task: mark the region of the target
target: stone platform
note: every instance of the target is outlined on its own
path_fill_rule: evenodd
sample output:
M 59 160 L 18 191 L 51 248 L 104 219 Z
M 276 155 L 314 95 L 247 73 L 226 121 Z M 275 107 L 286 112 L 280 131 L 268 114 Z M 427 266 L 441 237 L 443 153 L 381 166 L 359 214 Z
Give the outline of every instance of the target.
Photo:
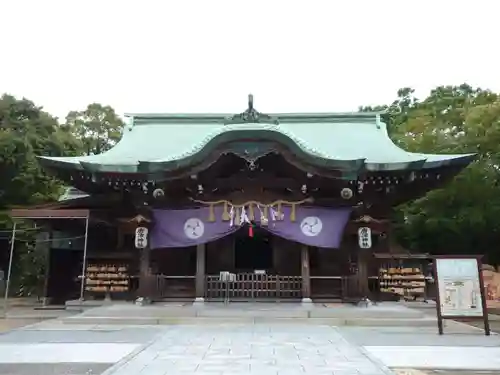
M 416 326 L 420 327 L 429 326 L 436 327 L 436 317 L 423 311 L 410 308 L 398 303 L 383 303 L 366 307 L 355 306 L 347 304 L 291 303 L 205 303 L 201 304 L 185 303 L 166 303 L 138 306 L 131 303 L 114 303 L 88 309 L 79 314 L 63 319 L 66 324 L 120 324 L 145 325 L 198 324 L 218 322 L 235 323 L 289 322 L 294 321 L 311 324 L 320 324 L 334 326 Z M 444 324 L 452 325 L 461 323 L 448 321 Z

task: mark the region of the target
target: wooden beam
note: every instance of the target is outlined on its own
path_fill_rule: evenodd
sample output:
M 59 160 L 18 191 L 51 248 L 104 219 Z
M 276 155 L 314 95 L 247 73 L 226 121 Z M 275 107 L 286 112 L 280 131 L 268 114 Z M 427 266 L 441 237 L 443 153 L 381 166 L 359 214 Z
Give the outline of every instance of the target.
M 321 193 L 324 191 L 324 195 L 330 197 L 334 194 L 340 198 L 340 189 L 345 186 L 345 182 L 337 179 L 333 179 L 315 176 L 308 179 L 304 171 L 299 174 L 291 174 L 286 177 L 279 177 L 273 172 L 257 172 L 243 171 L 224 178 L 207 175 L 200 175 L 196 181 L 188 180 L 179 181 L 178 183 L 193 189 L 200 184 L 207 190 L 211 188 L 221 188 L 234 189 L 247 187 L 282 188 L 301 189 L 303 185 L 306 185 L 309 192 L 319 188 Z
M 346 225 L 345 232 L 345 233 L 352 234 L 357 234 L 359 228 L 364 226 L 369 227 L 372 231 L 372 232 L 376 234 L 385 233 L 390 229 L 390 222 L 386 221 L 373 221 L 368 223 L 364 223 L 360 222 L 351 221 Z
M 10 215 L 12 218 L 35 219 L 57 219 L 61 218 L 76 219 L 84 219 L 89 217 L 89 210 L 85 209 L 13 209 L 10 211 Z
M 250 178 L 240 178 L 236 176 L 234 177 L 224 178 L 220 178 L 216 179 L 212 182 L 207 182 L 206 187 L 220 188 L 229 189 L 233 189 L 249 187 L 277 188 L 281 188 L 300 189 L 303 184 L 301 181 L 295 179 L 287 178 L 272 178 L 268 176 L 261 178 L 262 177 Z

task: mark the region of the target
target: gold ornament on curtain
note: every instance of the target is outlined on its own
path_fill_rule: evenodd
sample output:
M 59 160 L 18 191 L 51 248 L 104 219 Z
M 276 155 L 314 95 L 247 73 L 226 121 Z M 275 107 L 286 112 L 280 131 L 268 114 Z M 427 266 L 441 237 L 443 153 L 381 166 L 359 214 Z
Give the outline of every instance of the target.
M 214 222 L 216 221 L 215 217 L 215 213 L 214 206 L 215 205 L 211 204 L 209 206 L 209 215 L 208 222 Z
M 291 207 L 290 220 L 291 222 L 295 222 L 296 220 L 296 204 L 292 204 Z
M 227 201 L 225 201 L 224 204 L 223 212 L 222 216 L 222 220 L 225 221 L 230 221 L 230 215 L 228 210 L 228 206 L 229 206 Z

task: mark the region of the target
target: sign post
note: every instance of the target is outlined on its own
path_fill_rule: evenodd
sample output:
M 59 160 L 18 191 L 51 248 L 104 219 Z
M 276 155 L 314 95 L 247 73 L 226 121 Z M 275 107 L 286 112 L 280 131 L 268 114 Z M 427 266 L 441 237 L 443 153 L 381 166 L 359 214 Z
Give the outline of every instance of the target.
M 436 304 L 439 334 L 443 335 L 443 319 L 450 319 L 472 320 L 481 319 L 484 321 L 484 327 L 485 335 L 490 335 L 490 329 L 489 325 L 483 278 L 481 270 L 481 261 L 479 256 L 435 256 L 433 265 L 437 288 Z

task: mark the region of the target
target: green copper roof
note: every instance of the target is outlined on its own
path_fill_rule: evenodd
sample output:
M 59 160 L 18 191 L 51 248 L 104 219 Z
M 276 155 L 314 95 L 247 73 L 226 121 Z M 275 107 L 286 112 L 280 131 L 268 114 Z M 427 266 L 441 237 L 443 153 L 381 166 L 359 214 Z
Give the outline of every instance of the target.
M 110 150 L 98 155 L 75 157 L 42 157 L 42 163 L 50 167 L 75 169 L 99 172 L 134 173 L 138 172 L 151 173 L 177 169 L 202 160 L 216 147 L 222 142 L 228 142 L 246 139 L 272 140 L 286 145 L 299 157 L 306 159 L 310 163 L 326 168 L 350 170 L 391 171 L 408 169 L 433 168 L 455 163 L 466 165 L 474 159 L 474 154 L 446 155 L 411 153 L 396 146 L 389 138 L 385 124 L 381 122 L 379 114 L 369 113 L 279 114 L 262 115 L 251 108 L 240 115 L 216 114 L 130 114 L 128 124 L 119 143 Z

